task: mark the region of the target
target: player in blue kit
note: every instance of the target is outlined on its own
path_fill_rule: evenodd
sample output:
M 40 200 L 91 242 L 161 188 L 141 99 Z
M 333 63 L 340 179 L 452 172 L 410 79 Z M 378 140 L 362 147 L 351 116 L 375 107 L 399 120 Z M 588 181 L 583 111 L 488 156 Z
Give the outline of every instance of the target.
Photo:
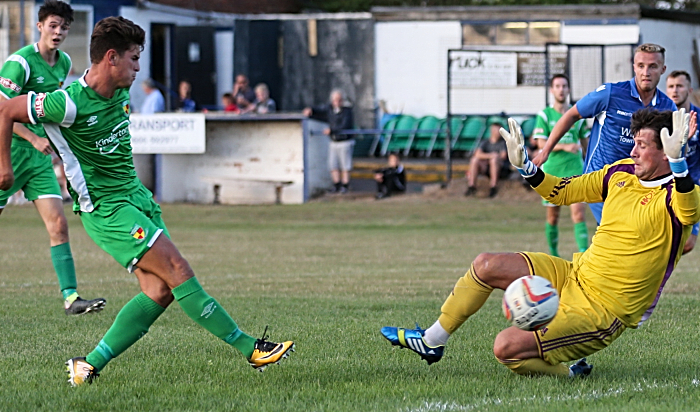
M 688 113 L 692 112 L 699 113 L 700 109 L 691 103 L 689 97 L 692 92 L 691 81 L 690 76 L 686 71 L 673 71 L 667 76 L 666 85 L 666 93 L 674 102 L 679 109 L 684 108 Z M 700 155 L 698 135 L 700 134 L 697 129 L 689 137 L 687 145 L 686 160 L 687 160 L 689 172 L 695 184 L 700 184 Z M 683 254 L 690 252 L 694 248 L 700 229 L 700 224 L 694 225 L 690 236 L 684 245 Z
M 660 110 L 676 110 L 676 106 L 672 100 L 657 88 L 661 76 L 665 71 L 665 48 L 655 44 L 646 43 L 636 47 L 634 55 L 634 79 L 616 83 L 605 83 L 581 99 L 563 115 L 552 130 L 545 146 L 532 162 L 540 167 L 548 158 L 554 147 L 575 122 L 582 118 L 595 118 L 590 137 L 583 172 L 588 173 L 601 169 L 606 165 L 628 157 L 634 145 L 634 141 L 630 129 L 632 114 L 639 109 L 650 107 Z M 601 223 L 602 203 L 588 204 L 597 222 Z

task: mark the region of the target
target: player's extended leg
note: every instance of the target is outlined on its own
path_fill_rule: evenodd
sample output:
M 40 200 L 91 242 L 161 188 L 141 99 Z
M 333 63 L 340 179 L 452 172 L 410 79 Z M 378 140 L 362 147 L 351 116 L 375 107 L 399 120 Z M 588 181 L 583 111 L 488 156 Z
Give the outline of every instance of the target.
M 163 280 L 172 291 L 172 295 L 190 318 L 213 334 L 240 351 L 254 368 L 262 371 L 267 366 L 272 363 L 276 363 L 288 356 L 288 351 L 293 351 L 294 344 L 290 341 L 280 343 L 266 342 L 265 337 L 257 340 L 240 330 L 235 322 L 219 303 L 205 291 L 199 283 L 188 263 L 167 236 L 160 236 L 138 262 L 136 266 L 145 271 L 154 274 Z
M 65 313 L 69 315 L 77 315 L 92 312 L 97 312 L 103 309 L 106 303 L 105 299 L 101 298 L 90 300 L 82 300 L 77 291 L 77 284 L 75 266 L 70 246 L 67 221 L 63 209 L 63 203 L 60 197 L 53 197 L 39 198 L 34 201 L 35 206 L 45 225 L 50 238 L 52 262 L 57 275 L 60 289 L 63 296 Z
M 457 282 L 441 309 L 442 313 L 439 318 L 431 327 L 424 331 L 419 328 L 415 329 L 407 329 L 392 327 L 383 327 L 381 333 L 394 345 L 410 348 L 429 363 L 437 362 L 441 359 L 445 345 L 450 335 L 456 331 L 467 319 L 481 308 L 490 295 L 494 288 L 504 289 L 517 278 L 530 274 L 530 269 L 524 257 L 516 253 L 507 253 L 499 254 L 481 253 L 473 262 L 469 271 L 461 278 Z
M 551 256 L 559 256 L 558 251 L 558 223 L 559 217 L 560 207 L 552 204 L 547 202 L 546 207 L 546 222 L 545 233 Z
M 574 224 L 574 233 L 579 252 L 584 252 L 588 247 L 588 233 L 585 219 L 586 203 L 578 203 L 570 205 L 571 217 Z
M 173 300 L 173 296 L 169 287 L 164 281 L 155 275 L 136 268 L 135 272 L 142 292 L 129 301 L 120 311 L 111 326 L 95 349 L 84 358 L 74 358 L 66 362 L 69 378 L 69 383 L 74 386 L 86 383 L 90 383 L 107 364 L 134 344 L 149 331 L 150 327 L 165 310 Z

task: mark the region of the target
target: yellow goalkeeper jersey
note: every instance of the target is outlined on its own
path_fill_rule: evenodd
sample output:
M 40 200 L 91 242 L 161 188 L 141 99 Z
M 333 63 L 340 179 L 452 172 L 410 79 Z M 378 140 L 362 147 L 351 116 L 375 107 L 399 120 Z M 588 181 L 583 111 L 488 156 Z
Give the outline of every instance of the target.
M 673 175 L 653 181 L 643 181 L 634 176 L 634 162 L 630 159 L 624 159 L 597 171 L 580 176 L 565 178 L 546 175 L 544 181 L 534 189 L 544 198 L 557 205 L 567 205 L 580 202 L 604 202 L 601 221 L 590 246 L 584 253 L 574 255 L 573 264 L 580 286 L 591 298 L 596 300 L 617 316 L 626 326 L 636 328 L 650 316 L 668 279 L 680 258 L 684 244 L 690 233 L 692 225 L 700 220 L 700 190 L 697 185 L 690 193 L 678 193 L 674 188 Z

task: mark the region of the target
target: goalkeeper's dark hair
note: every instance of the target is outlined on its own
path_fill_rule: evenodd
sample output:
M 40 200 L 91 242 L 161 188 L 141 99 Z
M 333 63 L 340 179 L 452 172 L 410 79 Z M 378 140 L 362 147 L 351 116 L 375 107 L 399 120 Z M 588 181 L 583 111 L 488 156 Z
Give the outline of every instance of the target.
M 661 111 L 651 108 L 644 108 L 633 113 L 631 123 L 631 132 L 633 136 L 643 129 L 649 129 L 655 132 L 654 140 L 659 150 L 663 148 L 660 137 L 660 132 L 663 128 L 667 128 L 671 134 L 673 132 L 672 117 L 673 111 Z
M 549 84 L 550 87 L 553 87 L 554 81 L 559 78 L 565 79 L 567 84 L 567 87 L 570 87 L 570 81 L 568 76 L 560 73 L 561 74 L 556 74 L 551 77 Z
M 45 21 L 49 16 L 54 15 L 60 17 L 64 20 L 64 24 L 70 25 L 74 20 L 74 16 L 72 7 L 69 4 L 62 1 L 54 0 L 46 0 L 43 5 L 39 8 L 38 15 L 38 21 L 41 22 Z
M 92 65 L 101 62 L 107 51 L 114 49 L 121 57 L 128 50 L 134 46 L 138 46 L 142 52 L 145 42 L 145 33 L 143 29 L 132 21 L 119 16 L 120 17 L 108 17 L 101 20 L 96 24 L 91 37 L 90 48 L 90 58 Z

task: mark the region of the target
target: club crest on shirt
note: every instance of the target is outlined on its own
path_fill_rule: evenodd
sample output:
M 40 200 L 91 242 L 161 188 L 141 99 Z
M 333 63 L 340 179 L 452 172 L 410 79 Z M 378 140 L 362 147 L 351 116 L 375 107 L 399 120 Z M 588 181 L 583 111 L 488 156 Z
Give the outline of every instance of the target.
M 130 102 L 131 101 L 127 100 L 123 102 L 122 107 L 123 105 L 123 110 L 125 117 L 127 117 L 128 118 L 130 114 Z
M 620 188 L 623 188 L 625 185 L 625 181 L 621 181 L 617 183 L 616 182 L 616 186 Z
M 653 196 L 653 192 L 650 192 L 644 196 L 640 202 L 641 205 L 644 206 L 646 205 L 652 200 Z

